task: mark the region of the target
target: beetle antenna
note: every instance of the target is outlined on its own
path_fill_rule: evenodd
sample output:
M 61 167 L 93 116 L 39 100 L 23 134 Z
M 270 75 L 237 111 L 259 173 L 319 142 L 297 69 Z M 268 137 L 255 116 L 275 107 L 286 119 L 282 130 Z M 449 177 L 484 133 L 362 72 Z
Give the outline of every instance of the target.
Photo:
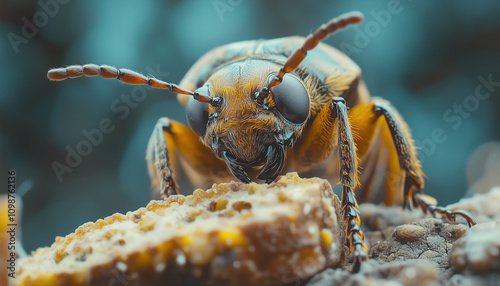
M 290 72 L 297 68 L 301 62 L 305 59 L 307 52 L 313 49 L 322 41 L 335 32 L 350 25 L 360 23 L 363 19 L 363 14 L 359 12 L 349 12 L 332 19 L 332 20 L 318 28 L 315 32 L 307 37 L 302 47 L 297 49 L 287 60 L 276 76 L 270 81 L 268 85 L 257 92 L 255 96 L 258 101 L 262 102 L 269 94 L 272 87 L 279 85 L 282 81 L 285 74 Z
M 98 76 L 105 78 L 115 78 L 124 83 L 134 85 L 148 85 L 154 88 L 161 89 L 167 89 L 173 92 L 192 96 L 195 100 L 215 105 L 219 103 L 213 100 L 210 96 L 185 89 L 175 84 L 165 82 L 153 77 L 147 77 L 141 74 L 128 69 L 119 69 L 106 65 L 99 66 L 94 64 L 87 64 L 85 65 L 74 65 L 63 68 L 50 69 L 47 73 L 47 78 L 53 81 L 61 81 L 70 78 L 76 78 L 84 75 L 89 77 Z

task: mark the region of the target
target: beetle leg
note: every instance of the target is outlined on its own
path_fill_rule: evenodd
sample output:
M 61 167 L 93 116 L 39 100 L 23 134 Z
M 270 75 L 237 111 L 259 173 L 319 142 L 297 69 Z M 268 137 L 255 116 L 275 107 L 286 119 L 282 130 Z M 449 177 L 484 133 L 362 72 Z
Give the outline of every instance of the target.
M 363 202 L 373 202 L 379 199 L 376 193 L 383 182 L 384 187 L 383 203 L 387 206 L 393 205 L 401 200 L 400 195 L 403 191 L 404 171 L 400 167 L 398 153 L 394 146 L 392 136 L 384 118 L 378 115 L 374 111 L 375 103 L 372 102 L 368 104 L 359 104 L 352 107 L 349 111 L 349 118 L 353 131 L 356 135 L 354 139 L 357 150 L 358 157 L 361 163 L 360 170 L 362 170 L 360 180 L 362 187 L 361 191 L 358 195 L 358 201 Z M 381 98 L 374 101 L 384 102 Z
M 337 97 L 327 103 L 316 117 L 308 130 L 302 134 L 301 140 L 296 143 L 297 152 L 294 158 L 298 164 L 307 167 L 321 163 L 329 156 L 334 149 L 334 143 L 335 137 L 338 141 L 338 149 L 340 161 L 340 182 L 342 186 L 341 211 L 344 229 L 349 245 L 349 250 L 353 255 L 355 260 L 354 262 L 353 271 L 357 272 L 362 262 L 368 260 L 367 247 L 363 242 L 364 237 L 360 225 L 360 221 L 357 202 L 353 190 L 359 186 L 357 152 L 347 114 L 345 98 Z
M 338 135 L 338 146 L 340 162 L 340 182 L 343 186 L 341 203 L 344 223 L 344 231 L 348 239 L 350 252 L 353 252 L 355 261 L 353 271 L 357 273 L 362 262 L 368 260 L 367 248 L 364 242 L 364 235 L 361 229 L 358 207 L 353 190 L 359 185 L 358 172 L 358 165 L 355 145 L 347 115 L 347 110 L 344 98 L 334 98 L 331 103 L 332 113 L 332 119 L 336 114 Z
M 229 171 L 224 161 L 216 157 L 212 150 L 202 143 L 199 136 L 187 126 L 183 124 L 167 118 L 160 118 L 155 127 L 147 148 L 147 156 L 148 170 L 153 186 L 154 197 L 158 197 L 159 193 L 162 197 L 167 197 L 174 194 L 178 194 L 178 186 L 175 180 L 181 175 L 186 175 L 193 185 L 204 188 L 208 187 L 214 183 L 227 182 L 234 178 Z
M 421 193 L 421 190 L 424 186 L 423 173 L 420 168 L 420 164 L 416 154 L 416 150 L 410 136 L 409 130 L 406 124 L 401 117 L 387 102 L 381 100 L 376 102 L 373 107 L 376 116 L 383 116 L 388 127 L 395 147 L 398 155 L 400 168 L 405 173 L 404 186 L 404 207 L 406 207 L 407 203 L 412 197 L 413 192 Z
M 179 193 L 177 184 L 174 179 L 170 163 L 170 158 L 166 141 L 164 130 L 168 130 L 171 126 L 169 118 L 160 118 L 155 127 L 148 145 L 146 158 L 148 163 L 148 169 L 154 188 L 165 198 L 171 195 Z
M 430 212 L 435 217 L 436 213 L 441 215 L 441 216 L 446 218 L 450 221 L 455 222 L 457 215 L 461 216 L 467 221 L 469 228 L 477 224 L 476 222 L 467 211 L 461 210 L 454 210 L 456 211 L 449 210 L 443 207 L 437 206 L 437 200 L 434 198 L 422 193 L 413 193 L 412 200 L 412 205 L 420 207 L 424 213 Z
M 477 224 L 466 211 L 451 211 L 437 205 L 437 201 L 433 198 L 427 195 L 423 194 L 422 189 L 424 185 L 423 177 L 424 175 L 420 168 L 420 164 L 416 156 L 415 148 L 411 139 L 408 127 L 401 117 L 387 102 L 380 100 L 376 100 L 373 110 L 377 116 L 383 116 L 391 134 L 398 156 L 401 170 L 405 173 L 404 184 L 403 207 L 406 207 L 407 203 L 411 200 L 413 206 L 418 207 L 425 213 L 429 212 L 434 215 L 438 213 L 454 222 L 456 215 L 460 215 L 466 219 L 469 226 Z

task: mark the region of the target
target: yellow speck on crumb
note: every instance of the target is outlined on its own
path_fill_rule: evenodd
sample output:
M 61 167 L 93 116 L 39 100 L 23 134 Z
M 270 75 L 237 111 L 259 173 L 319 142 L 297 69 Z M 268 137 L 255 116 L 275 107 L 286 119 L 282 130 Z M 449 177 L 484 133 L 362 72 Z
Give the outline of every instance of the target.
M 153 230 L 156 223 L 156 221 L 149 221 L 148 223 L 140 224 L 140 229 L 143 231 L 148 231 Z M 135 231 L 135 228 L 134 229 Z
M 136 228 L 133 228 L 129 230 L 129 232 L 133 232 L 139 234 L 142 232 L 140 230 Z
M 198 199 L 209 198 L 209 196 L 207 192 L 201 189 L 198 189 L 193 192 L 193 196 L 197 198 Z
M 108 240 L 112 238 L 111 237 L 114 235 L 109 231 L 108 231 L 104 233 L 103 232 L 102 237 Z
M 325 228 L 323 229 L 322 229 L 320 234 L 321 240 L 322 243 L 326 246 L 330 246 L 333 240 L 333 235 L 331 231 L 331 230 Z
M 218 212 L 219 211 L 225 209 L 227 205 L 228 201 L 227 199 L 220 199 L 218 200 L 217 200 L 215 208 Z
M 192 240 L 187 236 L 183 236 L 179 238 L 181 246 L 188 246 L 192 244 Z
M 276 194 L 278 198 L 279 201 L 282 202 L 286 202 L 288 199 L 287 195 L 284 190 L 281 190 L 276 193 Z
M 54 260 L 57 264 L 58 263 L 63 259 L 64 259 L 65 255 L 65 248 L 61 248 L 57 250 L 54 255 Z
M 255 215 L 251 212 L 245 212 L 241 217 L 243 218 L 241 219 L 246 219 L 254 216 Z
M 229 191 L 225 185 L 226 184 L 222 184 L 218 186 L 213 186 L 214 188 L 206 192 L 212 194 L 214 195 L 212 196 L 218 195 L 216 196 L 220 196 L 228 192 Z
M 246 241 L 243 235 L 240 231 L 235 229 L 236 230 L 222 230 L 218 232 L 220 241 L 228 247 L 246 246 Z
M 258 189 L 258 185 L 256 184 L 250 184 L 248 188 L 248 192 L 251 194 L 254 194 Z

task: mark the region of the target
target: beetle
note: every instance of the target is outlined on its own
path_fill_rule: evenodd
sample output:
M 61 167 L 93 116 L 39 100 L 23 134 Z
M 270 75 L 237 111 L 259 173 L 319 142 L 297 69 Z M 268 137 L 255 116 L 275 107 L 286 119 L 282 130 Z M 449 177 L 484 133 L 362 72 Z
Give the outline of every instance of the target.
M 457 215 L 463 216 L 471 227 L 475 222 L 466 211 L 451 211 L 437 205 L 437 200 L 423 193 L 424 177 L 409 128 L 403 119 L 389 102 L 380 98 L 371 97 L 362 79 L 360 67 L 339 50 L 320 42 L 340 29 L 362 22 L 363 16 L 358 12 L 350 12 L 333 19 L 320 27 L 306 38 L 296 36 L 276 39 L 238 42 L 213 49 L 199 59 L 186 74 L 178 86 L 125 69 L 119 69 L 105 65 L 78 65 L 49 70 L 48 79 L 56 81 L 83 76 L 99 76 L 105 78 L 116 78 L 125 83 L 146 85 L 175 92 L 180 102 L 186 109 L 189 127 L 179 122 L 162 117 L 156 125 L 147 148 L 148 170 L 155 189 L 164 197 L 179 193 L 175 175 L 182 170 L 196 187 L 207 187 L 214 183 L 226 182 L 236 179 L 246 183 L 253 181 L 270 183 L 280 175 L 294 170 L 304 177 L 319 176 L 342 186 L 341 212 L 350 252 L 355 256 L 354 269 L 358 270 L 361 262 L 368 259 L 367 248 L 364 242 L 354 190 L 362 186 L 358 195 L 360 201 L 372 201 L 378 187 L 377 179 L 384 175 L 385 205 L 392 205 L 402 200 L 404 208 L 410 203 L 426 212 L 437 213 L 454 221 Z

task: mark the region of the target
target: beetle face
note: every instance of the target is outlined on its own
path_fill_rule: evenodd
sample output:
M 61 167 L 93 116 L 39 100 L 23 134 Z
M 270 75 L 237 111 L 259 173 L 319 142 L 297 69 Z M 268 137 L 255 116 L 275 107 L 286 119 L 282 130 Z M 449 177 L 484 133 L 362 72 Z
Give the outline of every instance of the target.
M 270 61 L 264 60 L 252 61 L 243 59 L 222 67 L 213 73 L 208 80 L 198 91 L 213 98 L 219 98 L 220 105 L 215 107 L 192 99 L 188 102 L 187 109 L 188 121 L 192 129 L 203 137 L 203 142 L 210 147 L 219 158 L 224 159 L 234 175 L 241 181 L 248 182 L 256 171 L 261 171 L 256 178 L 267 181 L 272 181 L 278 176 L 283 167 L 286 147 L 291 146 L 299 134 L 309 114 L 309 95 L 302 81 L 293 75 L 287 75 L 283 80 L 282 84 L 271 90 L 271 95 L 263 102 L 259 103 L 255 98 L 254 93 L 266 85 L 275 73 L 279 70 L 280 66 Z

